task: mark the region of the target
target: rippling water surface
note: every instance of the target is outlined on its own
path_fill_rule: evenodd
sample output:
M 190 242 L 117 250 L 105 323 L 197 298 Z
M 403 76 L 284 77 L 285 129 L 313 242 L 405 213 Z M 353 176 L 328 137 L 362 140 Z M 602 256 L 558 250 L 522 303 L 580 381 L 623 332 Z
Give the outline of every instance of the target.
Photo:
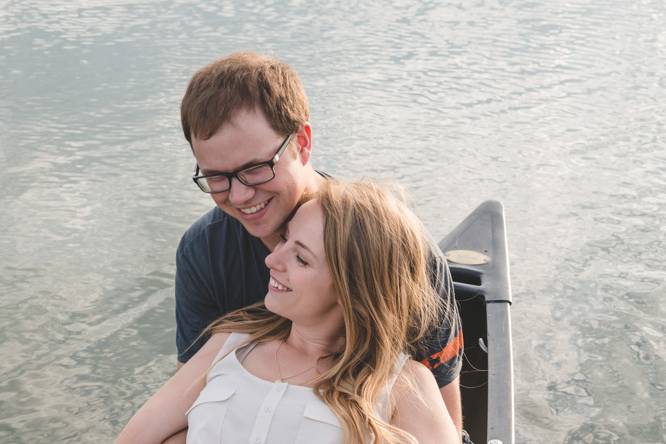
M 44 1 L 0 2 L 0 375 L 0 443 L 110 442 L 134 410 L 173 372 L 175 363 L 173 282 L 175 246 L 184 229 L 212 203 L 190 183 L 193 161 L 179 129 L 179 101 L 194 70 L 227 52 L 248 49 L 274 54 L 292 64 L 301 75 L 311 100 L 316 166 L 338 176 L 396 178 L 406 184 L 415 197 L 420 215 L 437 238 L 443 236 L 483 199 L 496 198 L 505 203 L 512 269 L 517 442 L 666 443 L 666 136 L 666 7 L 662 1 L 481 1 L 445 3 L 436 1 L 362 2 L 225 2 L 219 6 L 200 1 Z

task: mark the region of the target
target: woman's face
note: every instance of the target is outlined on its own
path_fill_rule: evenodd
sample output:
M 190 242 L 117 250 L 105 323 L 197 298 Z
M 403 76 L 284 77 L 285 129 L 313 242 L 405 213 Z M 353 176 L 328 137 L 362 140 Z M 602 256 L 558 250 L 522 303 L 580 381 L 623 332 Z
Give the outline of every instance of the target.
M 265 260 L 266 264 L 270 270 L 270 278 L 265 303 L 266 307 L 273 312 L 304 326 L 309 325 L 329 326 L 333 328 L 340 328 L 344 325 L 342 309 L 338 302 L 338 297 L 333 287 L 333 281 L 326 259 L 323 234 L 324 224 L 324 216 L 318 201 L 311 200 L 300 207 L 288 225 L 283 240 Z

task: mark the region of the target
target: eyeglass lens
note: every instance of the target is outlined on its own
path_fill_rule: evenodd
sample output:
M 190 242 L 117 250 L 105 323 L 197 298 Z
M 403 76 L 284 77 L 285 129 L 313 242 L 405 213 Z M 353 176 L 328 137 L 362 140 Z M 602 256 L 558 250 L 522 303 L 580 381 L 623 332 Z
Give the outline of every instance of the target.
M 240 182 L 247 186 L 258 185 L 270 181 L 274 176 L 273 169 L 268 165 L 259 165 L 236 173 L 236 176 Z M 198 179 L 197 183 L 201 186 L 204 191 L 213 193 L 227 191 L 231 186 L 230 180 L 229 176 L 219 175 Z

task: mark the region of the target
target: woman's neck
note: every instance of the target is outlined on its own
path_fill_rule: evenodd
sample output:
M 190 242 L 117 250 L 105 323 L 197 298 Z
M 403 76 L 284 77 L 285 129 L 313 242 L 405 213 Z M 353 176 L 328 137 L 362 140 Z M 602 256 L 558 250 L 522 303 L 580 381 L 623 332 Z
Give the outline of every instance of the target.
M 292 325 L 289 335 L 285 340 L 285 344 L 291 348 L 310 357 L 318 358 L 342 351 L 345 344 L 344 331 L 332 332 L 324 332 L 309 328 Z

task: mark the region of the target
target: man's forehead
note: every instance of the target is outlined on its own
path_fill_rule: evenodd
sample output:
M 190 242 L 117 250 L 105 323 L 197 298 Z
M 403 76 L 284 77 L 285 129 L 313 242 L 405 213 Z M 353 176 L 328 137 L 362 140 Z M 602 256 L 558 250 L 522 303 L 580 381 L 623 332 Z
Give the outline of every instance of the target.
M 230 127 L 222 128 L 209 139 L 204 140 L 192 137 L 193 152 L 201 169 L 213 169 L 223 171 L 229 171 L 234 170 L 257 163 L 268 161 L 277 149 L 281 140 L 279 134 L 267 132 L 260 133 L 256 132 L 246 132 L 239 128 Z

